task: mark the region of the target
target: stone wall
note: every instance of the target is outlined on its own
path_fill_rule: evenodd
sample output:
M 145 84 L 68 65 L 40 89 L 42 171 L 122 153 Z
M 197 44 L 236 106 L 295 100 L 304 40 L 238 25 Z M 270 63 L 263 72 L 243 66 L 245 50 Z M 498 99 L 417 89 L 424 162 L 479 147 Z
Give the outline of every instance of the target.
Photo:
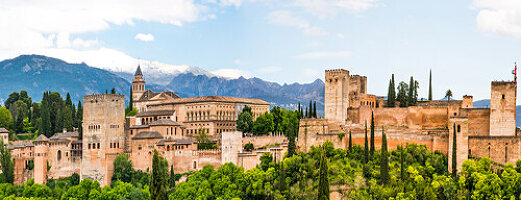
M 253 136 L 248 136 L 242 137 L 242 144 L 253 143 L 255 148 L 264 147 L 270 145 L 288 143 L 288 141 L 286 137 L 282 134 L 275 134 L 271 135 Z
M 460 109 L 460 115 L 463 116 L 467 116 L 469 121 L 469 133 L 468 131 L 469 136 L 485 136 L 489 135 L 490 127 L 490 109 L 486 108 L 473 108 L 469 109 L 465 108 L 461 108 L 463 109 Z
M 521 158 L 521 137 L 513 136 L 469 136 L 469 155 L 480 158 L 485 156 L 490 158 L 495 162 L 503 164 L 508 163 L 514 163 Z
M 221 137 L 222 163 L 226 163 L 230 162 L 236 165 L 238 164 L 238 156 L 237 158 L 238 153 L 242 151 L 244 142 L 243 141 L 241 132 L 236 131 L 234 132 L 223 132 Z
M 308 151 L 311 146 L 315 146 L 322 145 L 325 141 L 329 140 L 337 148 L 346 148 L 346 139 L 347 133 L 341 140 L 337 134 L 343 130 L 334 130 L 329 128 L 335 125 L 329 124 L 328 120 L 322 119 L 301 119 L 299 126 L 299 132 L 297 144 L 297 148 L 301 151 Z

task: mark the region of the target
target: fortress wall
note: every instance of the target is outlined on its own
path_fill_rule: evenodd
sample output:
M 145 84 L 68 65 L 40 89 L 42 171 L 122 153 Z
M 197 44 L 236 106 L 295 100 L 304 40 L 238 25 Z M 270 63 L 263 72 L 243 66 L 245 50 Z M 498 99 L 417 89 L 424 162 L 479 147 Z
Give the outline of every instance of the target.
M 221 166 L 222 164 L 222 160 L 221 162 L 222 156 L 222 151 L 220 150 L 195 150 L 197 151 L 193 151 L 196 160 L 194 162 L 194 168 L 198 168 L 195 170 L 199 170 L 201 169 L 206 165 L 212 165 L 216 168 L 215 169 Z
M 460 109 L 460 111 L 461 115 L 468 116 L 469 122 L 469 136 L 487 136 L 489 135 L 490 127 L 490 109 L 486 108 L 473 108 L 469 109 L 464 108 Z
M 444 135 L 437 136 L 433 136 L 433 146 L 432 151 L 438 151 L 444 154 L 444 155 L 448 155 L 448 150 L 449 146 L 448 142 L 449 142 L 448 138 L 448 134 L 444 134 Z
M 482 157 L 486 156 L 490 158 L 494 161 L 502 164 L 509 163 L 514 163 L 521 158 L 521 137 L 513 136 L 469 136 L 469 154 L 475 157 Z
M 396 150 L 398 146 L 404 146 L 414 143 L 420 145 L 425 145 L 429 151 L 433 151 L 438 150 L 434 146 L 434 137 L 426 135 L 414 134 L 388 133 L 390 134 L 386 134 L 387 138 L 388 150 L 391 151 Z M 357 145 L 364 146 L 365 138 L 364 133 L 352 133 L 352 141 L 353 145 Z M 380 150 L 382 143 L 382 137 L 381 130 L 375 130 L 375 139 L 374 141 L 375 145 L 375 149 Z M 370 140 L 370 134 L 368 131 L 368 144 Z M 350 136 L 346 135 L 347 139 Z
M 317 146 L 323 144 L 327 140 L 331 141 L 336 148 L 345 148 L 348 136 L 347 132 L 341 140 L 338 136 L 338 134 L 342 130 L 332 130 L 330 131 L 329 127 L 334 126 L 329 124 L 328 125 L 328 121 L 324 119 L 305 119 L 300 121 L 298 139 L 297 143 L 299 150 L 304 151 L 308 151 L 311 146 Z
M 421 107 L 422 109 L 422 117 L 421 121 L 423 129 L 427 129 L 446 128 L 447 126 L 447 120 L 448 116 L 447 115 L 447 111 L 446 107 Z
M 242 144 L 252 143 L 253 144 L 255 148 L 257 148 L 269 145 L 270 144 L 274 144 L 279 143 L 277 144 L 287 143 L 288 141 L 286 137 L 282 134 L 275 134 L 277 135 L 273 135 L 253 136 L 248 136 L 242 137 Z
M 409 109 L 407 108 L 378 108 L 374 110 L 375 125 L 378 126 L 407 126 L 408 124 Z

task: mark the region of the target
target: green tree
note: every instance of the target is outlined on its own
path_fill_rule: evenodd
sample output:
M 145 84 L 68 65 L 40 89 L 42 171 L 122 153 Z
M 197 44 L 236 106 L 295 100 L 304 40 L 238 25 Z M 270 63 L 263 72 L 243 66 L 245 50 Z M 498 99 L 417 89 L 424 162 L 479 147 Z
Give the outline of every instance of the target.
M 316 105 L 316 101 L 314 101 L 313 104 L 313 116 L 314 118 L 318 118 L 317 110 Z
M 280 162 L 279 164 L 279 168 L 278 185 L 277 183 L 278 188 L 277 188 L 281 193 L 283 195 L 287 194 L 286 193 L 287 188 L 286 177 L 286 173 L 284 167 L 284 162 Z
M 324 147 L 322 147 L 321 150 L 320 157 L 319 170 L 319 174 L 318 195 L 318 200 L 329 200 L 330 196 L 329 188 L 328 171 L 329 171 L 328 167 L 328 163 L 326 155 L 326 151 Z
M 395 85 L 394 74 L 392 74 L 392 77 L 389 83 L 387 99 L 387 107 L 393 107 L 395 106 L 396 96 L 395 89 Z
M 453 133 L 452 150 L 452 158 L 451 162 L 452 176 L 455 180 L 456 179 L 457 173 L 457 139 L 456 141 L 457 135 L 456 126 L 454 123 L 453 128 Z
M 168 162 L 161 156 L 160 156 L 158 151 L 154 150 L 152 162 L 152 173 L 150 186 L 150 190 L 151 196 L 153 200 L 164 200 L 168 199 L 168 192 L 167 194 L 168 188 Z
M 283 116 L 283 112 L 279 106 L 276 106 L 272 108 L 270 112 L 272 114 L 273 118 L 274 128 L 274 132 L 278 133 L 282 132 L 282 128 L 281 127 Z M 302 113 L 300 113 L 300 115 L 299 120 L 302 116 Z
M 295 140 L 297 136 L 299 124 L 299 121 L 297 113 L 293 111 L 285 111 L 283 117 L 282 126 L 284 135 L 288 138 L 289 142 L 288 143 L 288 152 L 287 156 L 290 157 L 296 153 L 296 147 Z
M 265 135 L 269 133 L 274 131 L 274 116 L 267 112 L 257 117 L 257 118 L 253 124 L 252 132 L 256 135 Z
M 429 77 L 429 87 L 428 100 L 431 101 L 433 100 L 432 89 L 432 70 L 430 70 Z
M 174 171 L 173 166 L 174 165 L 171 165 L 170 172 L 169 182 L 169 186 L 171 189 L 175 188 L 175 182 L 176 180 Z
M 129 100 L 129 104 L 128 106 L 129 110 L 133 110 L 133 89 L 131 85 L 130 87 L 130 91 Z
M 352 146 L 352 134 L 350 129 L 349 132 L 349 139 L 348 148 L 349 152 L 352 152 L 353 147 Z
M 111 94 L 116 94 L 116 92 L 115 88 L 112 88 L 111 90 Z
M 42 106 L 41 112 L 42 110 L 41 117 L 41 122 L 39 126 L 39 134 L 43 134 L 47 137 L 51 137 L 53 134 L 52 126 L 50 116 L 50 109 L 49 102 L 42 100 Z M 44 93 L 44 98 L 46 98 L 47 94 L 47 92 Z
M 113 163 L 114 167 L 114 170 L 112 178 L 112 183 L 114 183 L 119 180 L 123 182 L 130 183 L 132 180 L 132 175 L 134 170 L 132 167 L 132 163 L 129 159 L 129 155 L 128 154 L 120 153 L 116 158 Z
M 260 167 L 263 171 L 267 171 L 272 165 L 273 161 L 273 155 L 271 153 L 267 152 L 260 157 L 260 161 L 261 161 L 259 165 Z
M 404 81 L 400 82 L 398 88 L 398 92 L 396 100 L 400 103 L 400 107 L 406 107 L 407 105 L 408 100 L 407 96 L 407 92 L 409 87 Z
M 417 81 L 414 80 L 412 76 L 411 75 L 409 86 L 409 90 L 407 96 L 408 100 L 408 104 L 409 106 L 413 106 L 416 105 L 417 97 Z
M 370 159 L 372 160 L 374 158 L 375 146 L 374 140 L 375 134 L 375 128 L 374 115 L 372 111 L 371 113 L 371 119 L 370 132 L 371 136 L 370 141 Z
M 365 129 L 364 145 L 364 151 L 363 162 L 364 164 L 368 162 L 369 160 L 369 151 L 368 142 L 367 127 L 368 129 L 367 124 L 367 120 L 365 124 L 365 128 L 364 131 Z
M 445 96 L 447 99 L 447 101 L 450 101 L 450 99 L 453 95 L 451 90 L 449 88 L 446 92 Z
M 14 161 L 11 155 L 11 152 L 4 143 L 3 139 L 0 139 L 0 166 L 2 170 L 2 175 L 1 173 L 4 182 L 7 183 L 13 184 L 14 180 Z
M 73 131 L 74 124 L 73 119 L 73 118 L 69 116 L 73 116 L 72 109 L 72 107 L 66 106 L 62 109 L 62 112 L 61 116 L 63 116 L 63 128 L 67 129 L 67 131 Z
M 82 139 L 82 124 L 83 114 L 83 110 L 81 101 L 78 101 L 78 107 L 76 113 L 75 121 L 75 125 L 78 129 L 79 135 L 79 139 Z
M 253 119 L 252 114 L 251 107 L 247 106 L 245 106 L 242 111 L 239 115 L 236 123 L 237 125 L 237 130 L 242 132 L 245 133 L 251 133 L 253 128 Z
M 390 178 L 389 175 L 389 159 L 387 149 L 387 141 L 386 136 L 384 132 L 384 128 L 382 126 L 382 143 L 380 161 L 380 175 L 381 181 L 384 185 L 385 184 L 389 183 Z
M 254 150 L 254 146 L 250 141 L 249 143 L 245 144 L 243 148 L 245 151 L 250 151 Z
M 0 107 L 0 128 L 5 128 L 7 129 L 12 126 L 13 122 L 12 116 L 9 110 L 5 107 Z

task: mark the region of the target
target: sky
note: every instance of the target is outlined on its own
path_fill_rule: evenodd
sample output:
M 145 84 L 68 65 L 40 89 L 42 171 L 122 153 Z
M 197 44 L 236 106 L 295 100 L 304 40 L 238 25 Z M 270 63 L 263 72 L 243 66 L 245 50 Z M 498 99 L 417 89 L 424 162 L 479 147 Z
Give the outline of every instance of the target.
M 241 76 L 259 78 L 280 83 L 307 83 L 324 78 L 324 70 L 342 68 L 368 77 L 368 93 L 380 96 L 386 95 L 389 79 L 393 73 L 398 81 L 408 82 L 411 76 L 418 80 L 420 97 L 427 97 L 429 70 L 432 70 L 434 97 L 440 100 L 450 88 L 457 100 L 466 94 L 473 95 L 475 100 L 490 98 L 490 80 L 513 80 L 511 72 L 516 61 L 521 62 L 521 0 L 511 0 L 308 0 L 128 0 L 124 1 L 108 0 L 75 1 L 67 0 L 2 0 L 0 7 L 0 60 L 12 58 L 22 54 L 40 54 L 63 59 L 69 62 L 85 62 L 92 66 L 119 71 L 133 72 L 140 62 L 157 62 L 172 66 L 196 66 L 222 76 L 234 78 Z

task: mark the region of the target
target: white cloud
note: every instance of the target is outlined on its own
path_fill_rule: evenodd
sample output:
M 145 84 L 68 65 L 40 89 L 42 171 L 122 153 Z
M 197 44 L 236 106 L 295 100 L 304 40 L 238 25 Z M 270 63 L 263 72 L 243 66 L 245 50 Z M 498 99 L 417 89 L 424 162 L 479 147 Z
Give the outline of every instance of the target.
M 241 6 L 242 2 L 242 0 L 221 0 L 220 3 L 221 6 L 235 6 L 237 8 Z
M 338 33 L 337 36 L 339 39 L 344 39 L 345 37 L 342 33 Z
M 352 12 L 361 12 L 369 9 L 374 7 L 383 6 L 378 0 L 295 0 L 293 3 L 295 6 L 303 8 L 305 11 L 310 13 L 321 18 L 324 18 L 336 15 L 339 12 L 351 11 Z
M 220 69 L 212 71 L 211 72 L 211 73 L 222 77 L 235 79 L 240 77 L 241 76 L 247 78 L 251 77 L 251 74 L 249 72 L 238 69 L 234 69 L 226 68 L 224 69 Z
M 324 51 L 319 51 L 315 52 L 311 52 L 302 54 L 296 56 L 296 58 L 301 59 L 316 59 L 337 57 L 344 57 L 351 56 L 352 54 L 352 52 L 348 51 L 332 51 L 328 52 Z
M 521 37 L 521 1 L 517 0 L 476 0 L 472 3 L 474 7 L 480 10 L 476 18 L 477 22 L 478 28 L 484 31 L 491 32 L 513 37 Z
M 154 36 L 151 34 L 138 33 L 135 37 L 135 39 L 147 42 L 154 41 Z
M 96 40 L 84 40 L 80 38 L 77 38 L 72 41 L 72 46 L 76 48 L 88 48 L 93 47 L 99 44 L 99 42 L 96 38 Z
M 303 34 L 314 36 L 323 36 L 328 34 L 324 31 L 318 27 L 312 26 L 310 24 L 306 19 L 300 18 L 296 16 L 290 11 L 282 10 L 277 10 L 279 11 L 274 11 L 269 14 L 267 18 L 268 22 L 272 24 L 283 26 L 285 26 L 296 27 L 300 29 L 305 33 Z

